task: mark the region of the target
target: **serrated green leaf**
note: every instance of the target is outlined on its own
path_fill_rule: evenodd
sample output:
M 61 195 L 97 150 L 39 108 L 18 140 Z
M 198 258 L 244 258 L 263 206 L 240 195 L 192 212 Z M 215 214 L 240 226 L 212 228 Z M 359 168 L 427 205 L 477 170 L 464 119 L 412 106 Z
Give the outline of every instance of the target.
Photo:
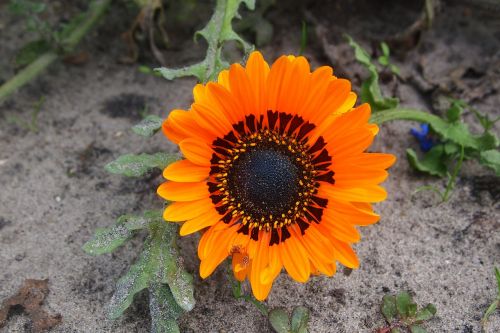
M 480 152 L 480 157 L 479 162 L 483 165 L 494 170 L 497 176 L 500 176 L 500 153 L 498 150 L 494 149 L 492 150 L 488 150 Z
M 182 314 L 183 310 L 176 302 L 168 286 L 160 283 L 152 283 L 149 288 L 149 304 L 151 320 L 151 333 L 179 333 L 180 331 L 176 319 Z
M 416 322 L 420 322 L 429 320 L 430 319 L 435 315 L 437 311 L 436 307 L 432 304 L 428 304 L 427 306 L 420 310 L 417 314 L 415 318 Z
M 293 309 L 291 321 L 291 328 L 294 333 L 306 333 L 307 331 L 307 327 L 309 319 L 310 313 L 308 309 L 302 306 L 298 306 Z
M 41 55 L 51 50 L 51 45 L 46 40 L 40 39 L 42 40 L 37 40 L 29 43 L 22 47 L 15 57 L 16 66 L 22 67 L 28 65 L 35 60 Z
M 381 311 L 387 322 L 390 323 L 395 319 L 397 315 L 396 302 L 396 297 L 391 295 L 386 295 L 383 297 L 383 301 L 381 307 Z
M 444 150 L 443 145 L 436 145 L 428 152 L 424 156 L 421 160 L 419 160 L 415 151 L 410 148 L 406 150 L 408 160 L 411 166 L 418 171 L 441 177 L 445 177 L 447 173 L 447 169 L 445 164 L 443 160 Z
M 123 175 L 129 177 L 139 177 L 156 168 L 163 169 L 170 164 L 180 159 L 178 155 L 160 152 L 152 155 L 148 154 L 142 154 L 138 155 L 130 154 L 123 155 L 114 161 L 109 163 L 105 167 L 106 171 L 115 174 Z
M 193 309 L 195 305 L 194 294 L 193 278 L 184 268 L 180 260 L 175 241 L 178 230 L 177 224 L 162 221 L 153 233 L 153 243 L 154 251 L 158 256 L 158 275 L 162 283 L 167 283 L 169 286 L 174 298 L 182 309 L 189 311 Z
M 284 309 L 280 308 L 275 308 L 270 311 L 268 317 L 272 327 L 277 333 L 289 333 L 291 332 L 291 328 L 289 319 L 288 314 Z
M 230 65 L 221 58 L 221 53 L 224 43 L 228 41 L 235 40 L 243 46 L 245 53 L 249 53 L 253 50 L 253 46 L 244 41 L 239 35 L 235 33 L 232 26 L 232 22 L 234 18 L 239 18 L 238 10 L 242 2 L 245 3 L 248 9 L 253 10 L 255 6 L 255 0 L 217 0 L 216 3 L 215 11 L 208 23 L 203 29 L 195 33 L 195 37 L 202 36 L 207 40 L 208 46 L 206 57 L 203 61 L 183 68 L 177 69 L 160 68 L 156 69 L 163 77 L 169 80 L 180 77 L 191 76 L 197 77 L 199 81 L 205 83 L 210 80 L 215 80 L 220 71 Z
M 427 333 L 427 331 L 425 329 L 418 325 L 411 325 L 409 328 L 411 333 Z
M 146 240 L 143 251 L 138 259 L 131 267 L 127 274 L 121 277 L 116 284 L 116 289 L 114 294 L 112 297 L 108 306 L 108 315 L 110 319 L 115 319 L 121 316 L 125 310 L 129 307 L 132 302 L 135 295 L 139 292 L 148 287 L 151 277 L 155 262 L 152 258 L 151 244 L 149 240 Z
M 161 129 L 163 121 L 163 119 L 155 115 L 148 115 L 140 122 L 132 127 L 132 131 L 137 134 L 141 136 L 147 137 L 151 137 L 152 136 Z
M 411 297 L 408 292 L 400 292 L 396 297 L 396 308 L 399 315 L 403 318 L 407 318 L 409 314 L 409 310 L 410 306 L 412 303 Z

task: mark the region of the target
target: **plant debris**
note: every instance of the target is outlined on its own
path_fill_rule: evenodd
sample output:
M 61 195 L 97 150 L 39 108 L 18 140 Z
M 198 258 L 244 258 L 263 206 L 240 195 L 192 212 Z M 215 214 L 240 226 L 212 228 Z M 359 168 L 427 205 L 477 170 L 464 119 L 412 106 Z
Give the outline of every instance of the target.
M 42 307 L 44 301 L 49 292 L 48 283 L 48 279 L 40 280 L 30 279 L 26 279 L 16 294 L 3 301 L 0 310 L 0 329 L 6 324 L 10 312 L 16 308 L 21 308 L 31 319 L 33 323 L 33 332 L 41 332 L 49 329 L 61 323 L 62 319 L 61 314 L 52 315 L 45 311 Z

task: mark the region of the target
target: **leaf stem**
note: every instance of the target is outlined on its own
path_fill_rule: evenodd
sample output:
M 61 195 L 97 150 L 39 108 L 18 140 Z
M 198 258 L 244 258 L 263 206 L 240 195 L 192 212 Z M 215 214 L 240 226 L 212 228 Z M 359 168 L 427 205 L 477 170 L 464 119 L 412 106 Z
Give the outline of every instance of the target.
M 57 59 L 61 56 L 54 50 L 51 50 L 41 55 L 33 62 L 13 77 L 0 87 L 0 103 L 9 95 L 35 78 Z M 69 37 L 62 42 L 65 47 L 65 51 L 71 51 L 91 29 L 100 18 L 110 4 L 112 0 L 104 0 L 100 1 L 96 1 L 90 4 L 89 12 L 85 21 L 71 33 Z
M 446 122 L 437 116 L 426 112 L 414 109 L 404 108 L 394 108 L 377 112 L 372 114 L 370 121 L 379 125 L 383 123 L 388 121 L 399 120 L 411 120 L 426 123 L 438 123 L 447 126 Z

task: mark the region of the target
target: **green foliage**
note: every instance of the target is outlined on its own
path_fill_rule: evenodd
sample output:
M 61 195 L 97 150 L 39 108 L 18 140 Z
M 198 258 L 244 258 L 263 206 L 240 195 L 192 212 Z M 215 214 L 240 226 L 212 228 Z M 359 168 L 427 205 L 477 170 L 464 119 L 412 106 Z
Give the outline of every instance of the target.
M 257 2 L 256 7 L 253 12 L 248 13 L 240 20 L 234 23 L 235 31 L 241 32 L 248 31 L 252 32 L 255 36 L 255 42 L 257 47 L 261 47 L 270 43 L 272 39 L 274 31 L 274 28 L 271 22 L 267 20 L 264 16 L 270 7 L 274 6 L 277 0 L 262 0 Z
M 447 168 L 445 163 L 443 159 L 444 151 L 444 145 L 435 145 L 430 151 L 426 153 L 423 159 L 419 160 L 417 154 L 414 150 L 410 148 L 406 150 L 408 160 L 411 166 L 415 169 L 421 172 L 427 173 L 434 176 L 445 177 L 447 172 Z
M 307 327 L 309 319 L 310 314 L 308 309 L 302 306 L 298 306 L 293 309 L 291 320 L 286 310 L 282 308 L 275 308 L 270 311 L 268 317 L 270 323 L 275 332 L 280 333 L 308 333 Z
M 306 48 L 307 44 L 308 31 L 307 27 L 307 23 L 304 21 L 302 21 L 301 32 L 300 47 L 299 51 L 299 55 L 302 55 L 304 52 Z
M 400 71 L 398 67 L 390 62 L 390 50 L 388 45 L 384 42 L 382 42 L 380 46 L 381 46 L 382 55 L 378 57 L 377 61 L 378 60 L 379 64 L 390 69 L 393 74 L 398 75 L 400 74 Z
M 499 269 L 495 267 L 495 276 L 497 284 L 497 294 L 496 298 L 490 305 L 486 311 L 481 321 L 481 323 L 483 327 L 484 330 L 485 328 L 488 320 L 492 313 L 493 314 L 496 310 L 496 309 L 500 307 L 500 271 Z
M 433 318 L 437 311 L 434 305 L 430 304 L 419 310 L 417 304 L 413 302 L 411 295 L 407 292 L 402 292 L 394 296 L 392 295 L 384 295 L 381 306 L 381 312 L 387 322 L 386 326 L 378 329 L 377 332 L 401 332 L 405 329 L 409 330 L 412 333 L 425 333 L 426 331 L 421 325 Z
M 96 255 L 112 252 L 122 245 L 140 230 L 148 230 L 142 253 L 126 274 L 119 279 L 116 285 L 116 290 L 108 306 L 108 314 L 111 319 L 119 318 L 133 301 L 135 295 L 145 289 L 149 289 L 150 299 L 150 309 L 152 317 L 152 332 L 179 332 L 176 320 L 183 311 L 190 311 L 194 306 L 195 302 L 193 294 L 192 276 L 185 271 L 181 262 L 176 244 L 178 229 L 176 224 L 163 221 L 162 211 L 146 211 L 143 216 L 124 215 L 118 219 L 115 225 L 110 228 L 98 230 L 93 238 L 84 245 L 83 250 L 92 255 Z
M 207 41 L 208 47 L 205 59 L 198 63 L 183 68 L 177 69 L 160 68 L 155 70 L 162 74 L 162 76 L 168 80 L 172 80 L 179 77 L 192 76 L 197 77 L 199 81 L 205 83 L 216 79 L 220 71 L 230 66 L 222 57 L 222 49 L 225 42 L 233 40 L 238 42 L 244 49 L 245 53 L 248 53 L 254 48 L 242 39 L 233 29 L 232 22 L 234 18 L 239 18 L 238 10 L 241 3 L 245 3 L 250 10 L 253 10 L 255 6 L 255 0 L 217 0 L 216 5 L 215 12 L 206 26 L 195 34 L 195 38 L 200 35 Z
M 161 284 L 152 284 L 149 289 L 149 302 L 151 317 L 151 333 L 180 333 L 176 320 L 183 312 L 182 308 L 177 304 L 168 286 Z
M 384 97 L 379 86 L 379 77 L 378 70 L 375 64 L 372 63 L 371 57 L 366 50 L 353 40 L 350 36 L 346 35 L 347 41 L 354 50 L 355 59 L 367 69 L 369 73 L 369 78 L 362 83 L 360 96 L 363 103 L 366 102 L 371 105 L 373 112 L 377 112 L 383 110 L 395 108 L 398 106 L 399 102 L 398 98 L 388 97 Z
M 86 253 L 95 256 L 112 252 L 122 245 L 134 235 L 136 231 L 147 228 L 149 224 L 157 220 L 161 219 L 161 214 L 155 211 L 148 211 L 142 216 L 126 215 L 122 215 L 112 227 L 106 228 L 101 228 L 97 229 L 93 238 L 84 244 L 83 249 Z
M 117 159 L 109 163 L 105 166 L 106 171 L 115 174 L 123 175 L 127 177 L 139 177 L 143 176 L 155 168 L 163 169 L 171 163 L 177 161 L 180 157 L 176 154 L 172 154 L 160 152 L 152 155 L 143 153 L 138 155 L 132 154 L 126 154 L 121 156 Z
M 141 122 L 137 124 L 132 127 L 132 131 L 137 134 L 141 136 L 147 137 L 151 137 L 152 136 L 160 130 L 163 122 L 163 119 L 155 115 L 147 115 Z
M 52 46 L 47 41 L 43 39 L 39 39 L 29 43 L 22 47 L 20 51 L 19 50 L 15 58 L 16 66 L 21 67 L 27 66 L 35 60 L 42 54 L 50 50 Z

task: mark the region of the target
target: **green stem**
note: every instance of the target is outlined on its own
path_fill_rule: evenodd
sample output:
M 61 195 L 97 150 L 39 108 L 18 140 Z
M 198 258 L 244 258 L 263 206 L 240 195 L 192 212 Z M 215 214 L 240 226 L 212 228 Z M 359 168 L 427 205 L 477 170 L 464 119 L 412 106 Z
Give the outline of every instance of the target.
M 380 125 L 381 124 L 388 121 L 399 120 L 409 120 L 426 123 L 434 123 L 441 124 L 445 127 L 447 125 L 445 121 L 437 116 L 426 112 L 414 109 L 400 108 L 393 109 L 389 109 L 373 113 L 369 121 Z
M 261 302 L 249 295 L 244 295 L 243 298 L 244 299 L 249 302 L 250 302 L 255 305 L 255 306 L 264 316 L 268 317 L 268 310 L 266 306 Z
M 0 87 L 0 101 L 2 101 L 9 95 L 13 92 L 27 83 L 36 77 L 47 67 L 55 61 L 58 57 L 57 53 L 51 51 L 41 55 L 37 59 Z
M 457 175 L 461 169 L 463 160 L 464 158 L 464 149 L 462 145 L 461 148 L 461 152 L 459 160 L 456 165 L 453 171 L 453 173 L 449 180 L 442 198 L 443 202 L 446 202 L 449 198 L 450 192 L 454 187 Z
M 35 78 L 50 65 L 61 56 L 56 51 L 50 51 L 41 55 L 33 62 L 0 87 L 0 103 L 10 94 Z M 62 42 L 66 50 L 71 51 L 91 29 L 100 18 L 110 4 L 112 0 L 103 0 L 90 4 L 89 14 L 87 15 L 86 19 L 80 26 L 75 29 L 67 39 Z

